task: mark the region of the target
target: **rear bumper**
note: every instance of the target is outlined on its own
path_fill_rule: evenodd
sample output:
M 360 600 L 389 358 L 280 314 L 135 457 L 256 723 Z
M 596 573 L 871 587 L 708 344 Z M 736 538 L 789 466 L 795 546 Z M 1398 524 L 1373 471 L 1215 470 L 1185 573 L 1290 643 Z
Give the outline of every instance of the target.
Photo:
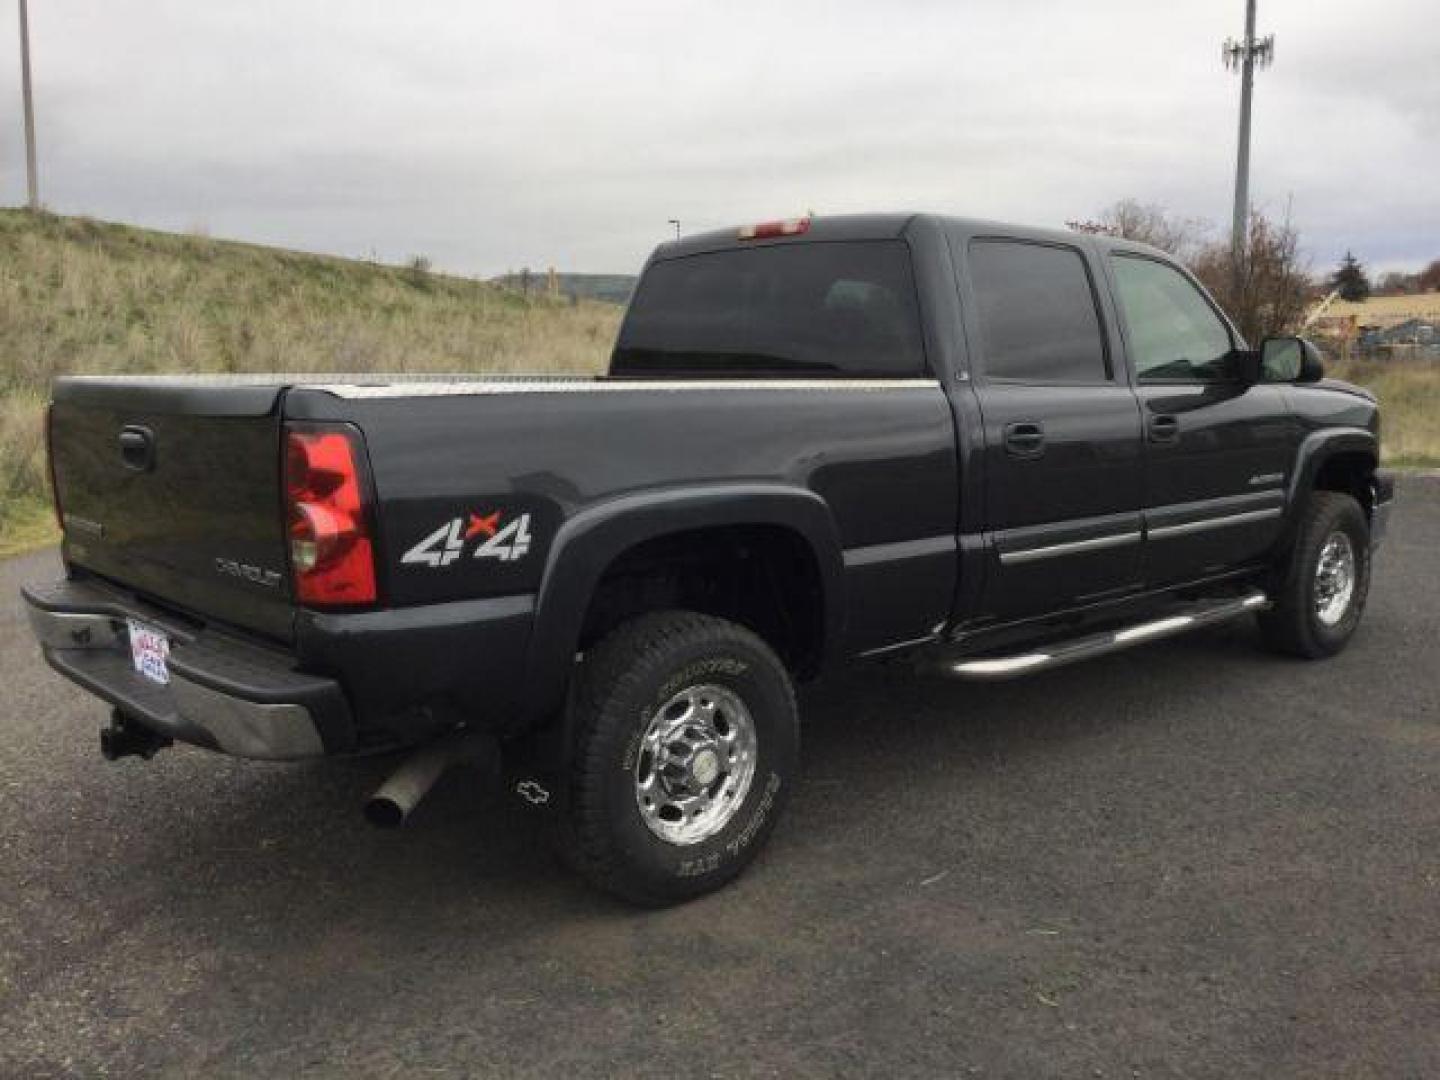
M 68 579 L 23 590 L 31 625 L 49 665 L 157 734 L 236 756 L 272 760 L 293 760 L 352 750 L 356 735 L 347 700 L 337 681 L 294 671 L 294 657 L 217 631 L 186 625 L 96 581 Z M 168 684 L 155 683 L 136 672 L 130 659 L 127 618 L 139 619 L 166 632 L 171 644 Z

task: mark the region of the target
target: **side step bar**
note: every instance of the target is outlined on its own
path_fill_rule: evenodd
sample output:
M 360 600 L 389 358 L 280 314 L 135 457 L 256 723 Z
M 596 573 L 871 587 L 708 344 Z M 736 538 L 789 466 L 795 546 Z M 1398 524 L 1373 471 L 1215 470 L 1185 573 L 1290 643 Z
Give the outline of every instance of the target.
M 1177 607 L 1174 614 L 1115 630 L 1096 633 L 1053 643 L 1019 654 L 974 657 L 940 663 L 942 672 L 962 679 L 974 681 L 997 681 L 1030 674 L 1168 637 L 1270 607 L 1270 600 L 1263 592 L 1253 591 L 1240 597 L 1196 601 Z

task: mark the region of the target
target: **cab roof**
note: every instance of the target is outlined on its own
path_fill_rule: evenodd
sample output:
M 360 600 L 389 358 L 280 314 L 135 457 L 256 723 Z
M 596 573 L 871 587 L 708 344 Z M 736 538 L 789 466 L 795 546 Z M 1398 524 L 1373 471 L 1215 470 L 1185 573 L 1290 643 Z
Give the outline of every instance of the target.
M 660 244 L 651 258 L 659 260 L 712 251 L 748 247 L 812 242 L 884 240 L 903 237 L 917 224 L 927 224 L 946 232 L 980 236 L 995 234 L 1071 245 L 1092 243 L 1104 251 L 1119 250 L 1139 252 L 1169 259 L 1174 257 L 1142 243 L 1098 234 L 1083 233 L 1067 229 L 1043 228 L 991 220 L 930 213 L 898 211 L 812 216 L 805 232 L 793 235 L 741 238 L 742 225 L 698 233 Z

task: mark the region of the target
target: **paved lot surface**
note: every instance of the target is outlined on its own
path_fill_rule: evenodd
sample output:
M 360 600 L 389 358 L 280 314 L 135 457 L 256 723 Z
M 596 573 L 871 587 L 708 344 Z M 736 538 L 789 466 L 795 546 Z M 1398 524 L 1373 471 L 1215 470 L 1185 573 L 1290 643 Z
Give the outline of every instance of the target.
M 403 834 L 375 833 L 362 823 L 357 806 L 385 769 L 382 761 L 285 766 L 239 763 L 189 749 L 108 765 L 94 748 L 101 707 L 45 670 L 25 635 L 13 590 L 54 572 L 50 553 L 0 564 L 0 1074 L 473 1075 L 1266 1076 L 1440 1076 L 1440 481 L 1410 480 L 1378 574 L 1366 623 L 1348 653 L 1326 664 L 1289 663 L 1260 654 L 1247 623 L 1003 687 L 965 687 L 870 669 L 807 696 L 805 778 L 770 849 L 735 888 L 679 910 L 641 914 L 584 890 L 550 859 L 541 822 L 516 805 L 490 806 L 462 775 L 451 776 Z

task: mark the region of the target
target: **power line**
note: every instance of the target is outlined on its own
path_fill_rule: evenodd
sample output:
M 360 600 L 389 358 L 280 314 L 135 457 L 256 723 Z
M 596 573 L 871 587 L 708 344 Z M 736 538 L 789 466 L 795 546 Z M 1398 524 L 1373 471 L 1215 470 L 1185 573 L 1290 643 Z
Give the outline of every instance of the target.
M 1274 54 L 1274 35 L 1257 40 L 1255 36 L 1256 0 L 1247 0 L 1245 40 L 1238 42 L 1228 38 L 1222 47 L 1222 59 L 1227 69 L 1239 68 L 1241 75 L 1241 95 L 1234 207 L 1232 229 L 1232 252 L 1237 258 L 1244 248 L 1249 212 L 1249 199 L 1248 195 L 1253 73 L 1257 64 L 1262 68 L 1270 65 Z
M 32 90 L 27 0 L 19 0 L 19 13 L 21 46 L 23 103 L 26 150 L 28 200 L 29 209 L 37 212 L 40 208 L 35 139 L 35 129 Z

